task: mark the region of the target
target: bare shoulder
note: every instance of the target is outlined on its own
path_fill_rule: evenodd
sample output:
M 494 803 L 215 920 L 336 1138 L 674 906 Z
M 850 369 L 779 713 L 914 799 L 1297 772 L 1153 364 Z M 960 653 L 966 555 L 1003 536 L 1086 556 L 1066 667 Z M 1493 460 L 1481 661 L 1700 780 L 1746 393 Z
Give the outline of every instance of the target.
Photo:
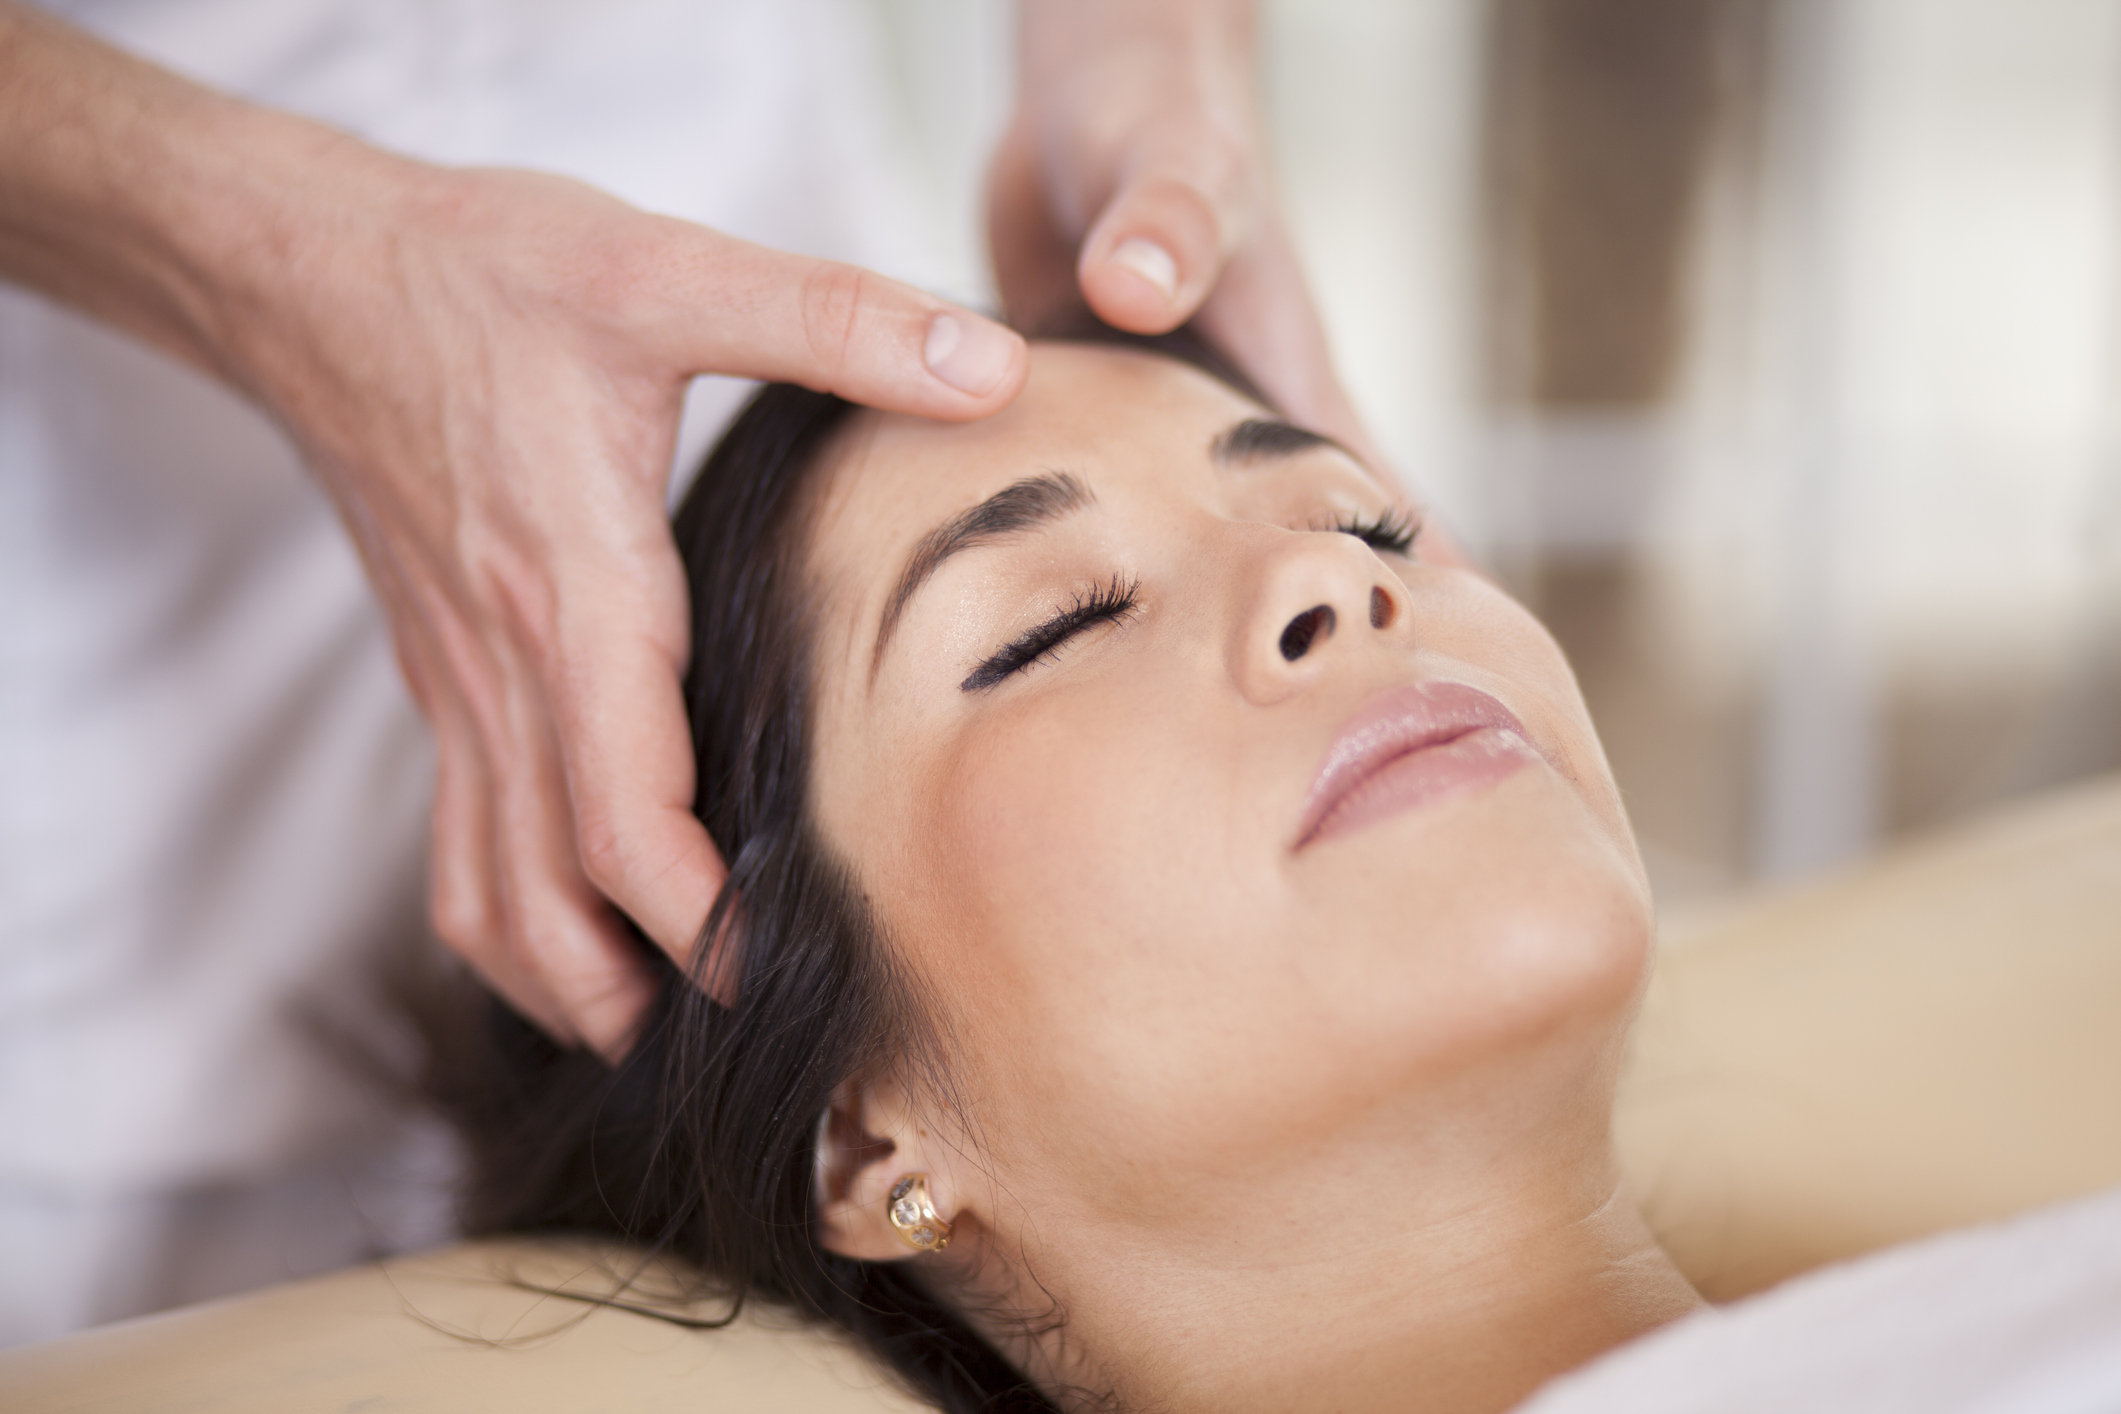
M 1634 1042 L 1615 1125 L 1637 1198 L 1687 1273 L 1714 1299 L 1742 1295 L 1819 1264 L 2121 1183 L 2121 834 L 2121 778 L 2107 777 L 1907 846 L 1820 885 L 1747 901 L 1668 937 Z

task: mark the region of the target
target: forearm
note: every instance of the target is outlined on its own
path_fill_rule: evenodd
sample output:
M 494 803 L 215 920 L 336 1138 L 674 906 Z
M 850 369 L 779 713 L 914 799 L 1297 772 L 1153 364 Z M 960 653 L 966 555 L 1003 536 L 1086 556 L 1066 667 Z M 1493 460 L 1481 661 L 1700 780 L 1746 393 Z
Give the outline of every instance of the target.
M 321 229 L 342 228 L 414 164 L 389 158 L 321 125 L 224 96 L 139 60 L 35 10 L 0 0 L 0 278 L 20 283 L 108 323 L 256 396 L 260 311 L 299 283 Z

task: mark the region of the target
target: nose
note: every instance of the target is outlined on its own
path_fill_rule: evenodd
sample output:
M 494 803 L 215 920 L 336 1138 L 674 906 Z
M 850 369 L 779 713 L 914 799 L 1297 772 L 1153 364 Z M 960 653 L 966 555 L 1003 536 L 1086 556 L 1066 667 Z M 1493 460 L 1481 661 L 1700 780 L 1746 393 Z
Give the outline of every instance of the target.
M 1361 542 L 1343 534 L 1277 533 L 1248 568 L 1254 584 L 1233 645 L 1235 676 L 1247 698 L 1263 705 L 1283 699 L 1323 672 L 1336 650 L 1358 645 L 1366 635 L 1405 633 L 1406 589 Z
M 1283 658 L 1291 664 L 1302 658 L 1317 644 L 1330 637 L 1338 624 L 1338 613 L 1331 604 L 1321 603 L 1301 612 L 1289 621 L 1280 636 L 1279 649 Z M 1397 616 L 1397 606 L 1388 591 L 1380 585 L 1373 585 L 1369 592 L 1367 609 L 1372 629 L 1387 629 Z
M 1319 639 L 1330 637 L 1337 624 L 1337 612 L 1329 605 L 1321 604 L 1304 611 L 1291 620 L 1281 634 L 1279 648 L 1284 659 L 1293 663 L 1302 658 Z

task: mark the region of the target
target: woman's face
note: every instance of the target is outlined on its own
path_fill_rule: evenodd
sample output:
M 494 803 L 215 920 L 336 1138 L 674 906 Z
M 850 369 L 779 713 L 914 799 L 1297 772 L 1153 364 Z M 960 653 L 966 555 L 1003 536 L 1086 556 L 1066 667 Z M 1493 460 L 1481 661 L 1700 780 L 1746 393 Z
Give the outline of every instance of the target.
M 1467 1077 L 1509 1075 L 1511 1057 L 1576 1047 L 1589 1059 L 1610 1052 L 1642 978 L 1649 928 L 1646 888 L 1620 803 L 1566 663 L 1539 624 L 1482 577 L 1393 549 L 1394 518 L 1419 518 L 1342 450 L 1293 431 L 1210 377 L 1164 358 L 1094 346 L 1040 344 L 1025 393 L 997 417 L 964 426 L 866 413 L 843 435 L 824 468 L 810 569 L 820 593 L 813 791 L 824 837 L 851 865 L 894 946 L 938 1006 L 982 1152 L 1038 1210 L 1155 1223 L 1192 1200 L 1187 1179 L 1275 1165 L 1363 1125 L 1419 1123 Z

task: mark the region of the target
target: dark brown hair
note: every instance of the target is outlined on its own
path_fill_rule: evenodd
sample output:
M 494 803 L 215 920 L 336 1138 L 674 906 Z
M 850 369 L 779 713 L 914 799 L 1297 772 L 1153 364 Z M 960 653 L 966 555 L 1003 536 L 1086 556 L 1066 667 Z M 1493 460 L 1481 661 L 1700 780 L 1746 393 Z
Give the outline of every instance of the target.
M 727 939 L 736 1003 L 725 1009 L 642 940 L 642 954 L 658 972 L 657 996 L 633 1051 L 614 1069 L 585 1052 L 565 1050 L 495 1003 L 478 1056 L 441 1094 L 472 1156 L 464 1220 L 468 1230 L 605 1234 L 681 1260 L 736 1303 L 760 1296 L 848 1330 L 920 1397 L 953 1414 L 1054 1408 L 989 1342 L 900 1263 L 870 1263 L 835 1255 L 818 1244 L 814 1170 L 818 1124 L 837 1085 L 901 1063 L 927 1043 L 921 1013 L 847 869 L 818 838 L 808 810 L 811 620 L 804 579 L 813 473 L 851 406 L 834 396 L 780 384 L 760 389 L 712 452 L 674 521 L 692 595 L 693 666 L 684 684 L 698 768 L 696 811 L 731 867 L 702 937 Z M 1249 384 L 1189 335 L 1145 341 L 1105 335 L 1105 341 L 1177 355 L 1249 393 Z

